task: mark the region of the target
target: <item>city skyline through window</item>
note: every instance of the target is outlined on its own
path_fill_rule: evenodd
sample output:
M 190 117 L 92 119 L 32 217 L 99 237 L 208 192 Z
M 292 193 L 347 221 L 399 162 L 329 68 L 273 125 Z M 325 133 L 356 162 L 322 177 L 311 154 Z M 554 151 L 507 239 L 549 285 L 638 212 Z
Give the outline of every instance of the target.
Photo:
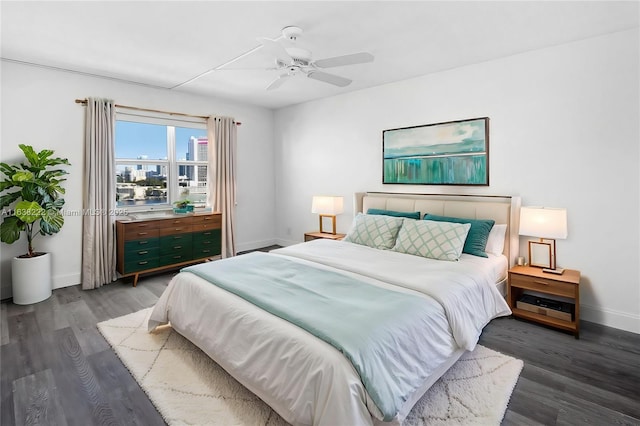
M 138 209 L 161 207 L 186 198 L 196 205 L 205 205 L 208 187 L 207 182 L 207 166 L 208 144 L 206 128 L 185 127 L 116 120 L 115 136 L 117 206 L 129 206 Z

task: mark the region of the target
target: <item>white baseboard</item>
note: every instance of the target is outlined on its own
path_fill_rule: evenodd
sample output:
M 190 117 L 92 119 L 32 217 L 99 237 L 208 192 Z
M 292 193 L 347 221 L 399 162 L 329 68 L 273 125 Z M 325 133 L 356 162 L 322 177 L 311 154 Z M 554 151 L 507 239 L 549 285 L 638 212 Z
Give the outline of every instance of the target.
M 276 244 L 284 247 L 300 243 L 301 241 L 288 240 L 282 239 L 277 239 L 275 243 Z
M 241 252 L 249 250 L 253 250 L 262 248 L 277 244 L 277 241 L 273 239 L 256 241 L 241 243 L 236 246 L 236 252 Z
M 582 320 L 588 321 L 615 328 L 635 333 L 640 334 L 640 315 L 635 315 L 623 312 L 581 304 L 580 307 L 580 316 Z
M 52 288 L 55 289 L 76 285 L 81 283 L 81 273 L 77 273 L 73 274 L 59 275 L 52 277 Z

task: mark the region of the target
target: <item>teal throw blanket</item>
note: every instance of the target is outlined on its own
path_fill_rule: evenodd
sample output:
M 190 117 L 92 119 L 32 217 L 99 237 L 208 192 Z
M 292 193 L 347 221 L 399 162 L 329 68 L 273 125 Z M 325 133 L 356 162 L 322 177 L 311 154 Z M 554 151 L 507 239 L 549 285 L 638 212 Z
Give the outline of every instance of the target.
M 274 255 L 258 252 L 189 267 L 182 270 L 197 275 L 218 286 L 241 297 L 257 306 L 306 330 L 330 344 L 344 354 L 354 366 L 370 396 L 383 414 L 385 422 L 392 420 L 408 397 L 419 384 L 419 379 L 404 367 L 395 362 L 393 355 L 397 350 L 397 338 L 402 335 L 402 329 L 413 322 L 424 310 L 425 301 L 418 297 L 381 288 L 339 273 L 314 267 Z

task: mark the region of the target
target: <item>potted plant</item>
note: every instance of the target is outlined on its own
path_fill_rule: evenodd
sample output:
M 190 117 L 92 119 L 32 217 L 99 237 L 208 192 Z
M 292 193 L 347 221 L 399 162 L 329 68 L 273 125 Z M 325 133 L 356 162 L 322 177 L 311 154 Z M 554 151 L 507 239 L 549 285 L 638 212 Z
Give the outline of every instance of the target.
M 12 258 L 12 279 L 13 301 L 17 304 L 31 304 L 47 299 L 51 294 L 51 258 L 50 253 L 36 252 L 33 247 L 33 242 L 36 237 L 43 235 L 51 235 L 59 232 L 64 223 L 64 217 L 60 211 L 65 202 L 62 196 L 65 191 L 61 186 L 68 171 L 51 167 L 70 164 L 67 159 L 52 157 L 55 151 L 49 150 L 35 151 L 31 146 L 20 144 L 19 147 L 22 151 L 28 163 L 12 164 L 0 163 L 0 170 L 6 177 L 0 184 L 0 192 L 4 193 L 0 198 L 0 206 L 3 210 L 4 219 L 0 227 L 0 241 L 11 244 L 20 239 L 22 232 L 26 233 L 27 243 L 27 253 Z
M 194 206 L 192 202 L 191 201 L 187 199 L 182 199 L 184 200 L 179 200 L 174 202 L 175 207 L 174 209 L 174 213 L 186 213 L 191 212 L 194 210 Z

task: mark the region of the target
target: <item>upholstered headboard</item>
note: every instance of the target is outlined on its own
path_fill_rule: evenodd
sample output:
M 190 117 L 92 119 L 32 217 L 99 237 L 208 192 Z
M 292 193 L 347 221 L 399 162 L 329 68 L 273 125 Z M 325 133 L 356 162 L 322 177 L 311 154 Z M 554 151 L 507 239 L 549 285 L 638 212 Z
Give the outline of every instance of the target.
M 507 229 L 503 254 L 509 259 L 509 266 L 514 265 L 519 253 L 518 227 L 520 204 L 520 197 L 514 196 L 423 194 L 389 193 L 377 192 L 364 192 L 354 194 L 354 211 L 365 213 L 371 208 L 408 212 L 414 212 L 419 211 L 421 217 L 427 213 L 437 215 L 473 219 L 493 219 L 498 224 L 507 224 Z

